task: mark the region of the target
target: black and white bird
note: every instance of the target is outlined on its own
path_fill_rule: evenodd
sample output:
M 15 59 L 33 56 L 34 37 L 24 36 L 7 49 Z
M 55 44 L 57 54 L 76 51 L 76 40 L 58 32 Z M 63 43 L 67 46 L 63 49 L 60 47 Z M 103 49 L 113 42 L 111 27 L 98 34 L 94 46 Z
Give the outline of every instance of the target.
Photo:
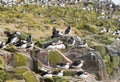
M 51 74 L 54 76 L 61 77 L 63 76 L 63 70 L 57 70 L 59 71 L 55 71 Z
M 74 68 L 81 68 L 83 66 L 84 62 L 83 60 L 79 61 L 75 61 L 70 65 Z
M 66 47 L 61 40 L 59 40 L 55 42 L 50 42 L 45 44 L 47 45 L 44 45 L 44 48 L 47 49 L 65 49 Z
M 32 50 L 34 46 L 34 42 L 32 41 L 33 42 L 28 42 L 27 45 L 27 47 L 25 48 L 30 49 Z
M 69 46 L 73 46 L 75 43 L 76 42 L 74 37 L 70 37 L 70 39 L 68 39 L 68 44 Z
M 60 35 L 58 30 L 55 28 L 52 29 L 52 34 L 51 38 L 60 37 L 62 35 Z
M 69 25 L 66 30 L 65 28 L 65 30 L 64 34 L 69 34 L 71 31 L 71 27 Z
M 86 79 L 88 77 L 88 73 L 83 71 L 80 71 L 76 72 L 74 76 L 77 78 Z
M 0 48 L 6 48 L 5 43 L 5 42 L 0 41 Z
M 58 63 L 56 64 L 57 68 L 69 69 L 70 65 L 70 63 Z
M 88 48 L 88 45 L 86 40 L 83 40 L 83 42 L 79 44 L 79 47 L 83 47 Z
M 12 34 L 8 33 L 7 36 L 8 36 L 8 40 L 7 40 L 6 44 L 14 44 L 19 40 L 21 33 L 20 32 L 16 32 Z
M 15 46 L 20 48 L 24 48 L 24 50 L 27 46 L 27 41 L 25 40 L 20 40 L 16 42 Z
M 44 72 L 40 75 L 44 78 L 52 78 L 52 74 L 50 70 L 46 71 L 48 72 Z
M 43 44 L 42 48 L 46 49 L 49 45 L 55 45 L 55 42 L 49 42 L 44 44 Z

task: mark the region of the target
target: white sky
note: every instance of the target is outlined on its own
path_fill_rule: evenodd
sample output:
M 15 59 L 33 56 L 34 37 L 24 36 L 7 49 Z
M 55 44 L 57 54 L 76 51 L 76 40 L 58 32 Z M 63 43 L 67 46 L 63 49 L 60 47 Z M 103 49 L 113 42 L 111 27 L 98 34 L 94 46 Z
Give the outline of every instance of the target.
M 116 5 L 120 4 L 120 0 L 112 0 Z

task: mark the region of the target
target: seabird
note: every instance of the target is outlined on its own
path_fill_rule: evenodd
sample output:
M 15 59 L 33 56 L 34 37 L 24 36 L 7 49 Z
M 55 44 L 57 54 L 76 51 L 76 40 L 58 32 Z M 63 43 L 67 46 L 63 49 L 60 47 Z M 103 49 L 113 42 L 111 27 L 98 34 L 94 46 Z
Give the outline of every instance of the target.
M 59 71 L 55 71 L 51 74 L 54 76 L 62 77 L 63 75 L 63 70 L 57 70 Z
M 9 33 L 8 35 L 7 33 L 8 39 L 6 43 L 7 44 L 12 43 L 10 44 L 14 44 L 19 40 L 21 33 L 20 32 L 16 32 L 12 34 Z
M 50 70 L 48 70 L 48 71 L 41 74 L 42 77 L 45 78 L 52 78 L 52 74 Z
M 75 41 L 74 37 L 70 37 L 72 38 L 68 39 L 68 44 L 72 46 L 73 45 L 75 44 Z
M 14 45 L 17 47 L 22 48 L 26 48 L 27 46 L 27 41 L 25 40 L 21 40 L 19 41 Z
M 53 28 L 52 30 L 52 34 L 51 38 L 60 37 L 62 35 L 60 35 L 58 30 L 55 29 L 57 28 Z
M 91 61 L 93 61 L 97 58 L 94 57 L 96 57 L 95 53 L 91 52 L 90 51 L 89 55 L 90 53 Z
M 5 47 L 5 42 L 0 41 L 0 48 L 5 48 L 6 46 Z
M 65 49 L 66 47 L 63 43 L 62 41 L 58 40 L 57 42 L 53 42 L 49 43 L 45 46 L 43 47 L 46 49 Z
M 83 71 L 78 71 L 80 72 L 76 72 L 75 75 L 76 78 L 86 79 L 88 77 L 88 73 Z
M 71 28 L 72 27 L 68 26 L 64 33 L 65 34 L 69 34 L 71 32 Z
M 27 48 L 28 48 L 32 50 L 34 46 L 34 42 L 28 42 L 27 45 L 26 49 Z
M 58 63 L 56 64 L 57 68 L 69 69 L 70 65 L 70 63 Z
M 44 67 L 43 65 L 40 69 L 41 71 L 45 72 L 49 71 L 49 69 Z
M 75 61 L 72 63 L 72 67 L 75 68 L 81 68 L 83 65 L 84 61 L 82 60 L 80 61 Z
M 78 46 L 83 47 L 88 47 L 87 42 L 86 40 L 82 40 L 84 41 Z

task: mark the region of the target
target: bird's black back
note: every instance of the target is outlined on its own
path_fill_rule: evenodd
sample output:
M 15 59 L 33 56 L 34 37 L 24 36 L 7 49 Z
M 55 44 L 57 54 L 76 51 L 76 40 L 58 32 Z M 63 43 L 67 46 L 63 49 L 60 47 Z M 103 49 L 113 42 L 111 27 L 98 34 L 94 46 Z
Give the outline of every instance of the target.
M 43 76 L 47 74 L 48 74 L 48 72 L 44 72 L 40 74 L 42 75 L 40 76 Z
M 72 44 L 74 42 L 74 38 L 72 36 L 68 41 L 69 44 Z
M 65 31 L 65 34 L 68 34 L 70 32 L 71 28 L 69 25 Z
M 74 73 L 77 75 L 85 74 L 84 73 L 83 71 L 79 71 L 79 72 Z
M 76 66 L 80 64 L 80 62 L 79 61 L 75 61 L 71 64 L 75 66 Z
M 65 63 L 58 63 L 55 65 L 65 66 L 67 64 Z

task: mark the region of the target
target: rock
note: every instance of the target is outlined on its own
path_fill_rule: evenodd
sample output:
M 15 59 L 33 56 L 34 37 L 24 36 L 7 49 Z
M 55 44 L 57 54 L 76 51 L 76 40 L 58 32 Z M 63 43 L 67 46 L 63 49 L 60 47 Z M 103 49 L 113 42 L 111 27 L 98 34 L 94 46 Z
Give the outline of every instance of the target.
M 11 59 L 13 55 L 12 53 L 4 50 L 0 50 L 0 56 L 6 65 L 10 64 L 11 60 Z
M 105 64 L 99 52 L 94 50 L 95 51 L 90 51 L 89 49 L 83 48 L 73 48 L 71 49 L 67 51 L 66 51 L 65 55 L 70 59 L 73 61 L 78 60 L 83 60 L 85 62 L 82 68 L 84 70 L 88 72 L 89 73 L 96 75 L 97 79 L 99 80 L 106 79 L 106 76 L 103 75 L 106 75 L 106 69 Z M 95 54 L 93 55 L 89 54 L 91 53 Z M 106 52 L 105 50 L 104 52 Z

